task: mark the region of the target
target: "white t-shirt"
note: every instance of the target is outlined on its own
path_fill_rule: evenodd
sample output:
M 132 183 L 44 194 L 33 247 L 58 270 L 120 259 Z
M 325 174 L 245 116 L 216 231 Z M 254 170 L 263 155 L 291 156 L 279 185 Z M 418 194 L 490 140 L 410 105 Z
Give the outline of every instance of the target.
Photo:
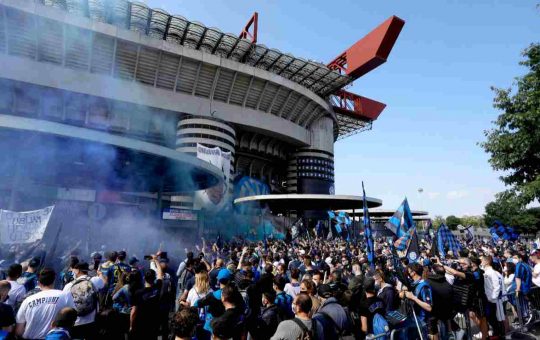
M 206 293 L 200 294 L 196 291 L 195 287 L 194 287 L 189 290 L 186 300 L 190 305 L 192 307 L 194 306 L 197 301 L 205 296 L 209 293 L 213 292 L 213 290 L 211 289 Z
M 71 294 L 66 294 L 62 291 L 54 289 L 50 289 L 39 292 L 26 298 L 23 302 L 17 314 L 16 321 L 19 324 L 26 323 L 23 339 L 43 339 L 50 330 L 52 326 L 52 322 L 60 310 L 66 307 L 74 307 L 74 303 Z
M 97 309 L 86 315 L 82 316 L 78 316 L 75 325 L 82 325 L 91 323 L 95 321 L 95 317 L 96 315 Z M 99 277 L 93 277 L 89 279 L 93 285 L 95 290 L 97 292 L 103 288 L 105 284 L 103 280 Z M 72 281 L 67 284 L 66 285 L 63 290 L 64 293 L 69 293 L 71 297 L 71 289 L 76 280 L 87 277 L 87 274 L 82 276 Z
M 24 286 L 20 284 L 15 281 L 12 281 L 8 280 L 11 286 L 11 288 L 8 294 L 8 299 L 6 303 L 11 306 L 15 309 L 16 308 L 18 304 L 22 302 L 25 294 L 26 294 L 26 290 Z
M 291 296 L 294 299 L 300 292 L 300 283 L 287 283 L 284 288 L 284 292 Z
M 540 263 L 538 263 L 534 266 L 533 271 L 533 276 L 532 281 L 535 286 L 540 287 Z M 535 279 L 534 275 L 537 275 Z

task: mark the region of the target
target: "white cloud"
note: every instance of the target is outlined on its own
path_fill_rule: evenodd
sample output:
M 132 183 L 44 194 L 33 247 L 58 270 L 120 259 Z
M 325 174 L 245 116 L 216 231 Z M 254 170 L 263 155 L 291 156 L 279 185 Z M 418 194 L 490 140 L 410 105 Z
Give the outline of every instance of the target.
M 469 196 L 469 192 L 466 190 L 454 190 L 456 191 L 451 191 L 447 193 L 447 199 L 451 200 L 460 199 Z
M 440 192 L 428 192 L 427 195 L 429 199 L 435 199 L 440 196 Z

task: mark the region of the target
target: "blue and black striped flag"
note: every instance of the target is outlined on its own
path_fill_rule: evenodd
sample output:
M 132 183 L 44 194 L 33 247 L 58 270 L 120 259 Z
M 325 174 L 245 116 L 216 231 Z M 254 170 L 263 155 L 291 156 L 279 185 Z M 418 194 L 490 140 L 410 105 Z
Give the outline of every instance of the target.
M 362 180 L 363 200 L 363 213 L 364 233 L 366 241 L 366 250 L 368 258 L 368 262 L 370 263 L 371 268 L 375 268 L 375 258 L 374 243 L 371 225 L 366 197 L 363 181 Z
M 385 227 L 393 232 L 398 238 L 407 237 L 408 235 L 407 231 L 414 226 L 414 223 L 411 211 L 408 202 L 406 197 L 392 217 L 385 223 Z
M 459 252 L 462 248 L 462 247 L 459 241 L 455 236 L 449 229 L 445 224 L 441 224 L 441 225 L 437 231 L 437 246 L 439 254 L 443 260 L 446 256 L 446 251 L 451 251 L 456 257 L 459 256 Z

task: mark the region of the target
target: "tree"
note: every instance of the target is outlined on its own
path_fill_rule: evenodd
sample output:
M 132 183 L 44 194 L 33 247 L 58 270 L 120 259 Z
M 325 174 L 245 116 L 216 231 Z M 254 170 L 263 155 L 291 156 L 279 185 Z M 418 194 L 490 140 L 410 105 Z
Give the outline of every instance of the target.
M 461 224 L 466 227 L 470 225 L 477 227 L 483 227 L 485 226 L 484 217 L 482 216 L 462 216 L 461 218 L 460 216 Z
M 490 156 L 489 161 L 494 170 L 501 171 L 505 173 L 501 178 L 506 185 L 510 186 L 509 193 L 515 194 L 522 207 L 536 199 L 540 199 L 540 59 L 540 44 L 533 44 L 522 52 L 525 59 L 519 63 L 528 68 L 528 73 L 515 79 L 516 92 L 512 94 L 512 88 L 504 89 L 492 88 L 495 92 L 494 107 L 503 111 L 493 123 L 495 127 L 484 132 L 487 140 L 480 144 Z
M 433 227 L 438 228 L 441 224 L 445 224 L 446 222 L 446 221 L 443 216 L 439 215 L 438 215 L 434 217 L 432 223 Z
M 540 230 L 540 208 L 530 208 L 528 209 L 524 207 L 521 200 L 510 192 L 504 192 L 496 194 L 496 200 L 487 204 L 485 208 L 485 221 L 487 226 L 491 227 L 495 221 L 499 221 L 506 225 L 513 226 L 520 232 L 533 233 Z
M 446 224 L 450 230 L 456 230 L 458 225 L 463 223 L 462 222 L 461 219 L 453 215 L 451 215 L 446 218 Z

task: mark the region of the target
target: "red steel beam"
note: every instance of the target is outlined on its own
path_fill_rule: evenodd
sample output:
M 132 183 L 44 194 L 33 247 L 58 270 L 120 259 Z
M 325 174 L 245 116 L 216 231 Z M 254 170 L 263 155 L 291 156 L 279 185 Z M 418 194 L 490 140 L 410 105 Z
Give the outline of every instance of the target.
M 334 107 L 334 111 L 337 113 L 343 114 L 353 118 L 368 121 L 372 121 L 376 120 L 385 108 L 386 104 L 361 96 L 344 90 L 340 90 L 334 94 L 338 97 L 338 105 Z
M 239 35 L 240 38 L 249 39 L 250 39 L 253 44 L 257 43 L 258 23 L 258 12 L 254 12 L 253 16 L 250 19 Z M 253 24 L 253 32 L 252 34 L 249 30 Z
M 335 69 L 356 79 L 367 73 L 384 63 L 387 59 L 405 23 L 405 21 L 395 16 L 392 16 L 333 60 L 327 66 L 331 69 Z

